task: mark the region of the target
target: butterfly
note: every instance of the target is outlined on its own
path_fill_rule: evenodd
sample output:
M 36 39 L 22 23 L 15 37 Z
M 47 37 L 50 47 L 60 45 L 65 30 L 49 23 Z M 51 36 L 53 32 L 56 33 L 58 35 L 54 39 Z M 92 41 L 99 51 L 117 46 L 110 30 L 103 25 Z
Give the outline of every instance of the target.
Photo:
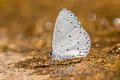
M 75 15 L 74 13 L 69 10 L 64 8 L 65 9 L 62 9 L 59 13 L 58 17 L 57 17 L 54 29 L 53 35 L 52 46 L 52 50 L 53 48 L 52 52 L 49 53 L 50 56 L 52 56 L 52 60 L 63 60 L 76 58 L 87 57 L 88 54 L 90 50 L 91 44 L 90 36 L 88 34 L 83 28 L 79 20 Z

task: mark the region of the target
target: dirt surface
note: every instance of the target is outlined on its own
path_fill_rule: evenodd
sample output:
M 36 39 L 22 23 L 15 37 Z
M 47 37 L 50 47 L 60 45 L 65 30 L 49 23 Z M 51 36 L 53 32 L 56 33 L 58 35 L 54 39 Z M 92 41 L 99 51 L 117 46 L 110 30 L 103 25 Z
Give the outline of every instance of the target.
M 91 2 L 88 0 L 68 0 L 64 1 L 60 0 L 56 0 L 50 1 L 52 0 L 45 1 L 35 0 L 37 1 L 31 0 L 20 0 L 22 1 L 14 0 L 6 0 L 2 1 L 2 0 L 0 2 L 0 80 L 120 80 L 120 27 L 113 24 L 114 19 L 120 16 L 120 9 L 119 4 L 120 6 L 120 0 L 115 0 L 117 1 L 111 0 L 107 1 L 103 0 L 98 1 L 94 0 Z M 92 46 L 89 54 L 88 57 L 84 58 L 70 60 L 62 61 L 56 61 L 53 63 L 51 63 L 51 59 L 48 55 L 48 52 L 51 51 L 51 47 L 52 35 L 55 21 L 57 16 L 59 12 L 62 8 L 67 8 L 71 10 L 77 15 L 86 31 L 88 32 L 91 38 Z

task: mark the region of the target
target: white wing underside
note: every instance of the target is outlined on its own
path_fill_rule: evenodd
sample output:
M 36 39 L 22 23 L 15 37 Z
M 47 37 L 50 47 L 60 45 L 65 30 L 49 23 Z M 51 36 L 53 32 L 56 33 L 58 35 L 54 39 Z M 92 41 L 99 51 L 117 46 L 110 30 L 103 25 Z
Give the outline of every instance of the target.
M 87 55 L 90 49 L 91 44 L 90 42 L 90 38 L 88 34 L 82 27 L 80 22 L 76 16 L 70 11 L 66 9 L 64 9 L 59 13 L 59 17 L 58 15 L 55 25 L 53 36 L 52 46 L 53 50 L 53 54 L 57 55 L 55 54 L 57 54 L 63 57 L 64 58 L 71 58 L 71 56 L 76 57 L 83 57 Z

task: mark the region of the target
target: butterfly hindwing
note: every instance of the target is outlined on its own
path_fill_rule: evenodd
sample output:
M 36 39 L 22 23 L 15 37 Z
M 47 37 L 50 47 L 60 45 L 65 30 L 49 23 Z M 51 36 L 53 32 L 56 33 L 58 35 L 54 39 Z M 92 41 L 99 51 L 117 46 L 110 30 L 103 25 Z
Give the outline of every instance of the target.
M 88 34 L 84 31 L 82 30 L 84 29 L 78 28 L 75 29 L 64 38 L 58 45 L 56 49 L 61 55 L 66 55 L 64 56 L 68 55 L 66 53 L 73 55 L 75 56 L 73 57 L 80 55 L 80 58 L 82 56 L 86 56 L 88 53 L 90 49 L 91 43 L 90 42 L 90 38 Z M 71 53 L 72 50 L 72 53 L 74 49 L 75 50 L 79 52 L 79 54 Z

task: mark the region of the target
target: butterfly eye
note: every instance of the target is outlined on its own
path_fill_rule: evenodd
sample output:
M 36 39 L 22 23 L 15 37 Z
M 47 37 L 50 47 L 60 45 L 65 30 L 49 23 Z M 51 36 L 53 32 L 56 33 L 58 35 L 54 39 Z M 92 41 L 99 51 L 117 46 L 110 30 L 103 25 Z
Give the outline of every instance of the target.
M 52 56 L 52 51 L 48 52 L 48 55 L 51 56 Z

